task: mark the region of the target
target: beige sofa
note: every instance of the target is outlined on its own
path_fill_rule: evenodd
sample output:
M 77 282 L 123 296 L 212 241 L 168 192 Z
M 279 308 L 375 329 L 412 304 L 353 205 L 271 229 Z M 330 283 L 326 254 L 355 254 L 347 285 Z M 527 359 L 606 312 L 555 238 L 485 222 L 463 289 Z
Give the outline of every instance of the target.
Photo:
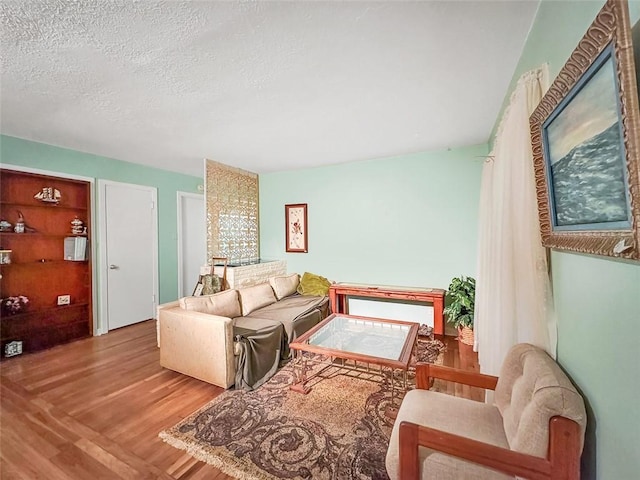
M 299 274 L 269 278 L 269 283 L 238 289 L 227 290 L 210 296 L 187 297 L 159 306 L 157 314 L 158 345 L 160 349 L 160 364 L 164 367 L 225 388 L 234 385 L 245 388 L 254 388 L 265 382 L 276 370 L 280 361 L 289 357 L 288 344 L 328 315 L 328 297 L 298 295 Z
M 511 349 L 504 360 L 499 377 L 432 365 L 418 365 L 416 371 L 417 389 L 406 393 L 394 424 L 386 459 L 387 471 L 391 480 L 435 479 L 510 479 L 515 477 L 578 480 L 586 423 L 586 413 L 582 397 L 559 367 L 543 350 L 528 344 L 518 344 Z M 495 404 L 488 404 L 427 390 L 434 377 L 495 391 Z

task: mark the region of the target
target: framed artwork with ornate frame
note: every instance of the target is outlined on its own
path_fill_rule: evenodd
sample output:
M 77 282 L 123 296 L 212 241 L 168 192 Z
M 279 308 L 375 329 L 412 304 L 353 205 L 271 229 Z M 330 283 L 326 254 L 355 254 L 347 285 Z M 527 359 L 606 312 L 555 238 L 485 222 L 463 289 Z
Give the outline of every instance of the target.
M 286 252 L 297 253 L 308 253 L 307 218 L 307 204 L 287 204 L 285 207 L 285 219 L 286 241 Z
M 608 0 L 562 69 L 530 118 L 539 217 L 543 246 L 592 254 L 640 259 L 640 115 L 627 0 Z

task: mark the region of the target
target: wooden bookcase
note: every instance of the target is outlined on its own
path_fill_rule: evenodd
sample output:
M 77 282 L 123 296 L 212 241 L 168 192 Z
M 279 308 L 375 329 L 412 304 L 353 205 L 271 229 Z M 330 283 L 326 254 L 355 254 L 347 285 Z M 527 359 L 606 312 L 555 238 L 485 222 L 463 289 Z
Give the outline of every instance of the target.
M 0 232 L 0 245 L 3 250 L 11 250 L 11 264 L 0 264 L 0 298 L 23 295 L 30 299 L 25 309 L 15 314 L 9 314 L 4 308 L 0 310 L 0 330 L 1 356 L 5 358 L 5 344 L 12 341 L 22 341 L 23 354 L 47 348 L 92 334 L 92 271 L 89 245 L 87 254 L 88 260 L 74 261 L 64 259 L 64 241 L 65 237 L 84 236 L 89 244 L 91 236 L 90 183 L 78 180 L 0 169 L 0 218 L 15 226 L 21 211 L 27 228 L 23 234 L 12 231 Z M 56 189 L 62 194 L 58 203 L 48 203 L 33 197 L 45 187 Z M 72 235 L 72 222 L 76 217 L 84 222 L 88 233 L 81 235 Z M 58 305 L 58 296 L 70 295 L 69 305 Z

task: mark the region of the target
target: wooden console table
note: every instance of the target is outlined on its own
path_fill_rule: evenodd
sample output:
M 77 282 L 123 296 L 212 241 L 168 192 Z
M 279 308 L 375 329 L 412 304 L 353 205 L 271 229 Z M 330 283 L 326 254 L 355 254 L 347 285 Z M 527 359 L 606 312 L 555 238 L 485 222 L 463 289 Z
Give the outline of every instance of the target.
M 434 334 L 444 335 L 444 322 L 443 311 L 445 290 L 441 289 L 429 288 L 399 287 L 356 284 L 337 283 L 330 286 L 329 293 L 332 311 L 334 313 L 341 313 L 348 314 L 348 303 L 347 298 L 350 296 L 405 300 L 429 303 L 433 304 L 434 312 Z

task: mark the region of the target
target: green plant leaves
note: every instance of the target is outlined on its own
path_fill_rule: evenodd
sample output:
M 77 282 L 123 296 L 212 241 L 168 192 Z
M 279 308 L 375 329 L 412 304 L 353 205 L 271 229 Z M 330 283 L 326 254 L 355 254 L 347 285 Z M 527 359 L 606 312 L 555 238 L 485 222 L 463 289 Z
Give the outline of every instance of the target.
M 456 327 L 466 327 L 473 328 L 473 321 L 475 301 L 475 279 L 472 277 L 461 276 L 452 278 L 447 294 L 448 305 L 444 308 L 444 312 L 447 316 L 447 320 Z

